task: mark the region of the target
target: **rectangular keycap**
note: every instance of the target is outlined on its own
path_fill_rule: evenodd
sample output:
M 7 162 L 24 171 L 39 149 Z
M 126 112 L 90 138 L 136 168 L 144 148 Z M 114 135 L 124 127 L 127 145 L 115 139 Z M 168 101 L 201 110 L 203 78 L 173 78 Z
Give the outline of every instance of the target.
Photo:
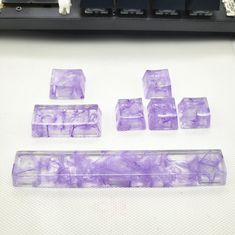
M 177 150 L 175 151 L 82 151 L 60 152 L 56 151 L 44 152 L 35 152 L 29 151 L 21 152 L 17 152 L 12 173 L 14 186 L 31 187 L 50 187 L 54 188 L 61 187 L 69 188 L 71 187 L 76 188 L 95 187 L 99 188 L 108 187 L 166 187 L 189 186 L 200 186 L 223 185 L 226 183 L 226 169 L 223 156 L 221 150 Z
M 35 105 L 32 124 L 32 136 L 35 137 L 87 137 L 92 136 L 97 137 L 101 136 L 101 112 L 97 104 L 91 105 Z

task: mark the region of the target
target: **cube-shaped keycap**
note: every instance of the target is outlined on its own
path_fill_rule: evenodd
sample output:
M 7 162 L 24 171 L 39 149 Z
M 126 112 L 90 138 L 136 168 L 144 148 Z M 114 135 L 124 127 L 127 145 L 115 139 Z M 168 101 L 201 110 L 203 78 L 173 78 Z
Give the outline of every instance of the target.
M 146 100 L 147 99 L 155 98 L 168 97 L 172 97 L 171 84 L 169 73 L 167 69 L 162 69 L 164 70 L 147 70 L 144 75 L 143 80 L 144 92 Z
M 136 130 L 141 130 L 146 129 L 143 106 L 142 99 L 140 98 L 136 98 L 138 99 L 119 99 L 117 104 L 116 107 L 116 114 L 117 130 L 121 131 Z
M 181 101 L 179 105 L 178 104 L 179 117 L 181 124 L 181 128 L 187 129 L 190 128 L 209 128 L 210 126 L 210 120 L 211 118 L 210 111 L 208 103 L 207 98 L 203 97 L 201 98 L 185 98 Z
M 50 98 L 53 99 L 84 99 L 85 85 L 85 77 L 83 71 L 79 69 L 53 69 L 50 87 Z
M 173 130 L 178 129 L 178 124 L 176 107 L 174 98 L 154 98 L 156 99 L 151 99 L 148 105 L 148 113 L 149 129 L 152 130 Z
M 33 118 L 32 125 L 32 133 L 33 137 L 92 137 L 97 137 L 101 136 L 101 112 L 97 104 L 91 105 L 35 105 Z

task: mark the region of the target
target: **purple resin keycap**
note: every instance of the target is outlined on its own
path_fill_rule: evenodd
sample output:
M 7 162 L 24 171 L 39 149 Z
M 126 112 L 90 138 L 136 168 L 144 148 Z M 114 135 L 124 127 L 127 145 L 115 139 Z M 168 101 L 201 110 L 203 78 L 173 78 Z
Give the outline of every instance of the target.
M 208 103 L 207 98 L 203 97 L 201 98 L 185 98 L 181 101 L 179 105 L 178 104 L 179 117 L 181 124 L 181 128 L 187 129 L 192 128 L 209 128 L 210 126 L 210 120 L 211 118 L 210 111 Z
M 148 105 L 148 115 L 149 129 L 152 130 L 174 130 L 178 129 L 178 122 L 176 109 L 175 100 L 174 98 L 154 98 L 156 99 L 151 99 Z
M 91 137 L 97 137 L 101 136 L 101 112 L 97 104 L 93 104 L 91 105 L 35 105 L 32 123 L 32 136 L 35 137 Z
M 79 69 L 53 69 L 52 71 L 52 75 L 50 89 L 50 98 L 53 99 L 84 99 L 85 85 L 85 77 L 83 71 Z
M 167 69 L 162 69 L 164 70 L 147 70 L 144 75 L 143 80 L 144 92 L 146 100 L 147 99 L 155 98 L 170 97 L 172 96 L 171 85 L 171 83 L 169 73 Z
M 30 151 L 22 152 L 17 152 L 12 172 L 13 181 L 13 185 L 17 187 L 50 187 L 55 188 L 62 187 L 69 188 L 73 187 L 77 188 L 94 187 L 100 188 L 107 187 L 166 187 L 189 186 L 201 186 L 224 185 L 226 182 L 226 169 L 223 156 L 221 150 L 178 150 L 174 151 L 94 151 L 60 152 L 54 151 L 46 152 L 34 152 Z
M 138 99 L 119 99 L 117 104 L 116 107 L 116 114 L 117 130 L 120 131 L 138 130 L 142 130 L 146 129 L 146 125 L 144 115 L 142 99 L 140 98 L 136 98 Z

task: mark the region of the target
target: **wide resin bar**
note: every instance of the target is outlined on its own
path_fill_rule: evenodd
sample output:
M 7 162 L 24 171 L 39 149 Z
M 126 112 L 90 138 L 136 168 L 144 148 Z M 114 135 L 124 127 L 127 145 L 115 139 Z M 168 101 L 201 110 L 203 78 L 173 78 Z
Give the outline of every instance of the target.
M 54 188 L 61 187 L 69 188 L 72 187 L 76 188 L 95 187 L 99 188 L 108 187 L 166 187 L 189 186 L 200 186 L 223 185 L 226 183 L 226 169 L 223 156 L 221 150 L 178 150 L 174 151 L 85 151 L 63 152 L 52 151 L 48 152 L 34 152 L 30 151 L 22 152 L 17 151 L 12 173 L 14 187 L 50 187 Z
M 35 105 L 32 123 L 32 136 L 35 137 L 93 137 L 97 137 L 101 136 L 101 112 L 97 104 L 92 104 L 90 105 Z

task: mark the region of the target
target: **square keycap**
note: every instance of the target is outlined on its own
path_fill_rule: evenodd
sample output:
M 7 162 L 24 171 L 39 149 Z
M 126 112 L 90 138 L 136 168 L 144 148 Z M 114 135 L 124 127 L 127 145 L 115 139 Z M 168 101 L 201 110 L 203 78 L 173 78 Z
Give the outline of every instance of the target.
M 144 75 L 143 80 L 144 92 L 146 100 L 147 99 L 155 98 L 170 97 L 172 96 L 171 85 L 171 83 L 169 73 L 167 69 L 163 69 L 165 70 L 147 70 Z
M 148 105 L 148 113 L 149 129 L 152 130 L 174 130 L 178 129 L 178 123 L 176 107 L 174 98 L 154 98 L 156 99 L 151 99 Z
M 180 121 L 181 125 L 181 128 L 185 129 L 196 128 L 209 128 L 210 126 L 210 120 L 211 118 L 210 111 L 208 103 L 207 98 L 203 97 L 201 98 L 183 98 L 183 99 L 178 106 L 179 116 Z
M 116 107 L 116 112 L 117 130 L 121 131 L 136 130 L 142 130 L 146 129 L 146 125 L 144 115 L 143 105 L 141 97 L 136 99 L 119 99 L 117 104 Z
M 50 98 L 53 99 L 84 99 L 85 85 L 85 77 L 83 71 L 79 69 L 53 69 L 50 87 Z

